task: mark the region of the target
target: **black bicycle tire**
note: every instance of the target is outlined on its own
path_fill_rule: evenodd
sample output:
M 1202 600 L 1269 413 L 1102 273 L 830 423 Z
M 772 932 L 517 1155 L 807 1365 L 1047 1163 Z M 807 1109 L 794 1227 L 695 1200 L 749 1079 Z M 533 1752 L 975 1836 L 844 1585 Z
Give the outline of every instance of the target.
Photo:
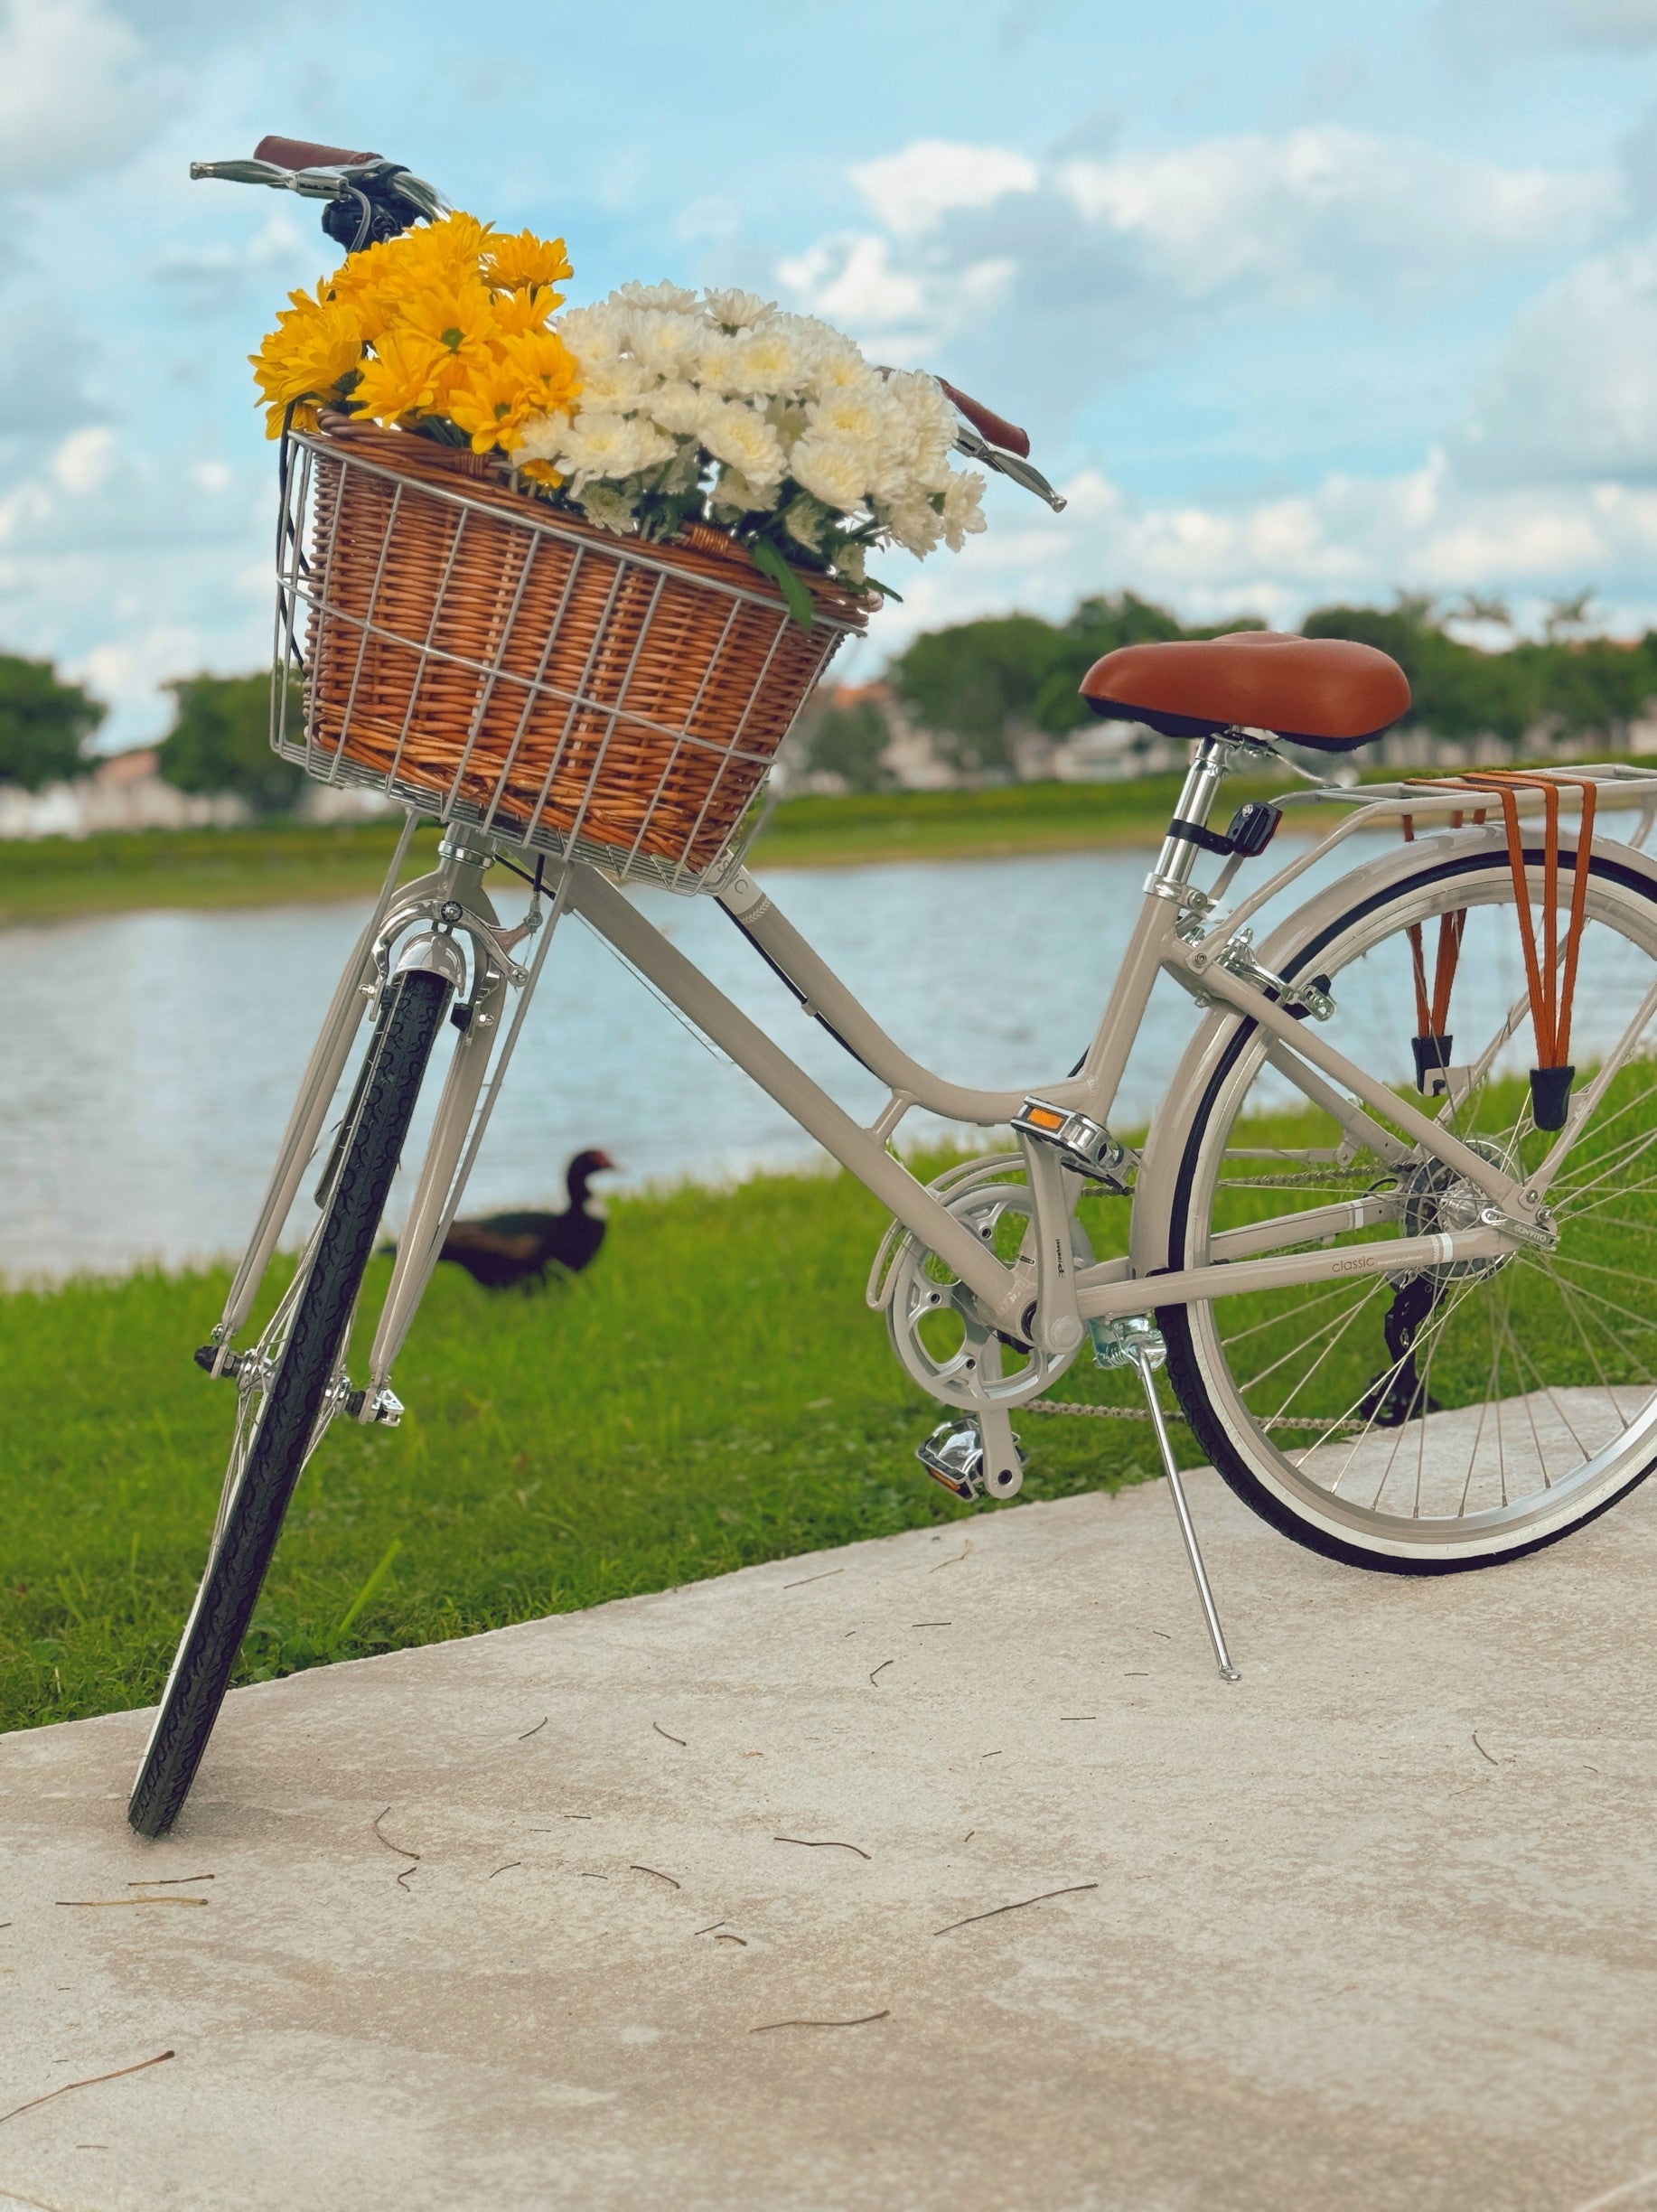
M 373 1050 L 373 1064 L 337 1174 L 312 1264 L 241 1478 L 185 1626 L 128 1806 L 128 1822 L 138 1833 L 154 1839 L 168 1832 L 181 1810 L 202 1758 L 264 1581 L 354 1306 L 451 988 L 436 974 L 418 970 L 398 977 Z
M 1233 1440 L 1221 1411 L 1210 1399 L 1196 1349 L 1188 1306 L 1159 1308 L 1156 1321 L 1166 1345 L 1168 1379 L 1196 1440 L 1234 1495 L 1278 1532 L 1321 1556 L 1381 1574 L 1419 1576 L 1473 1572 L 1514 1561 L 1565 1539 L 1624 1500 L 1657 1467 L 1656 1457 L 1611 1495 L 1534 1540 L 1483 1554 L 1447 1559 L 1402 1557 L 1349 1542 L 1300 1516 L 1252 1473 Z M 1170 1210 L 1167 1265 L 1182 1267 L 1195 1175 L 1205 1126 L 1229 1075 L 1257 1026 L 1244 1018 L 1222 1054 L 1190 1122 Z M 1290 981 L 1315 970 L 1325 949 L 1366 915 L 1446 876 L 1508 867 L 1507 857 L 1480 854 L 1439 863 L 1382 889 L 1343 912 L 1283 964 L 1281 973 Z M 1650 877 L 1595 852 L 1589 873 L 1617 882 L 1657 904 Z M 1527 866 L 1541 867 L 1543 853 L 1526 848 Z

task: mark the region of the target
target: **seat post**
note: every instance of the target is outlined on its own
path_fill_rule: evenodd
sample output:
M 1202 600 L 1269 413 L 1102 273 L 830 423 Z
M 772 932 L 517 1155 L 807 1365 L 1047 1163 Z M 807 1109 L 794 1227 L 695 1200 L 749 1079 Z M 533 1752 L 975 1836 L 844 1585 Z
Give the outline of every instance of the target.
M 1224 780 L 1239 758 L 1259 749 L 1254 741 L 1240 731 L 1233 729 L 1199 740 L 1175 808 L 1175 820 L 1204 829 Z M 1156 867 L 1146 884 L 1147 892 L 1154 896 L 1178 901 L 1188 884 L 1201 848 L 1188 839 L 1171 835 L 1165 839 Z

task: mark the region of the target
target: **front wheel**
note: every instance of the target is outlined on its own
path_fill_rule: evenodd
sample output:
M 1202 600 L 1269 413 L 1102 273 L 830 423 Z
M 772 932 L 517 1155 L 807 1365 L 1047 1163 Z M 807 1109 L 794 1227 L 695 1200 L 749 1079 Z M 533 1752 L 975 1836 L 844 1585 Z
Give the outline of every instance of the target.
M 1418 1574 L 1483 1567 L 1554 1542 L 1617 1502 L 1657 1464 L 1657 1047 L 1646 998 L 1657 979 L 1657 886 L 1647 865 L 1612 848 L 1592 857 L 1575 998 L 1576 1099 L 1619 1045 L 1627 1056 L 1572 1141 L 1548 1195 L 1559 1243 L 1408 1274 L 1358 1266 L 1322 1282 L 1163 1309 L 1171 1377 L 1197 1439 L 1231 1486 L 1275 1527 L 1317 1551 L 1372 1570 Z M 1421 865 L 1322 922 L 1281 965 L 1290 978 L 1327 978 L 1336 1011 L 1319 1034 L 1514 1175 L 1534 1174 L 1555 1140 L 1534 1124 L 1528 1072 L 1535 1054 L 1512 878 L 1506 855 L 1487 846 L 1431 860 L 1424 845 Z M 1226 1233 L 1275 1222 L 1261 1248 L 1376 1247 L 1476 1223 L 1480 1195 L 1392 1129 L 1312 1101 L 1273 1064 L 1263 1032 L 1239 1018 L 1207 1055 L 1179 1134 L 1167 1260 L 1176 1269 L 1225 1257 Z M 1417 1095 L 1410 1040 L 1421 1032 L 1416 979 L 1435 979 L 1439 935 L 1461 933 L 1449 1018 L 1450 1098 L 1436 1104 Z M 1297 1240 L 1296 1217 L 1362 1199 L 1365 1225 L 1329 1235 L 1329 1213 Z M 1533 897 L 1541 896 L 1541 852 L 1528 855 Z
M 271 1559 L 295 1485 L 319 1431 L 328 1392 L 336 1385 L 360 1287 L 449 994 L 450 985 L 435 974 L 416 970 L 396 978 L 329 1188 L 325 1211 L 310 1253 L 258 1351 L 246 1356 L 237 1439 L 205 1573 L 174 1658 L 129 1804 L 128 1819 L 138 1833 L 154 1838 L 169 1831 L 183 1804 L 208 1742 Z

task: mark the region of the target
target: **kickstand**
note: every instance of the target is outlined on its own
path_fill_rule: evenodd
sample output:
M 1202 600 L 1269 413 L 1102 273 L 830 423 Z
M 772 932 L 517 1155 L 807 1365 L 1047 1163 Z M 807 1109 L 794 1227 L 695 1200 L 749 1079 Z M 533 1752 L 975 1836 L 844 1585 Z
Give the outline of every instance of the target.
M 1234 1682 L 1241 1678 L 1230 1656 L 1156 1387 L 1155 1373 L 1166 1360 L 1166 1347 L 1160 1335 L 1147 1327 L 1135 1336 L 1123 1346 L 1128 1359 L 1137 1370 L 1145 1390 L 1164 1466 L 1221 1678 Z

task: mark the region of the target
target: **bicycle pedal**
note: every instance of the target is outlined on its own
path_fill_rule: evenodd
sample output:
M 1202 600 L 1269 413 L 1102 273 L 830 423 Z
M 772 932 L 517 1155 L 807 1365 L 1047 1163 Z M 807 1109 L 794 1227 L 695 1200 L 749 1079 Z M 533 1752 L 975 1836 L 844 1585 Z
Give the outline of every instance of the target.
M 1009 1464 L 994 1464 L 986 1450 L 979 1423 L 973 1416 L 942 1421 L 917 1448 L 915 1456 L 929 1475 L 959 1499 L 969 1503 L 983 1495 L 1011 1496 L 1021 1486 L 1023 1470 L 1017 1455 L 1017 1439 L 1008 1429 L 1006 1435 L 1010 1449 L 994 1457 Z
M 1021 1112 L 1012 1118 L 1012 1128 L 1058 1152 L 1069 1168 L 1120 1194 L 1125 1192 L 1124 1172 L 1128 1164 L 1127 1148 L 1102 1126 L 1079 1111 L 1067 1111 L 1034 1097 L 1026 1099 Z

